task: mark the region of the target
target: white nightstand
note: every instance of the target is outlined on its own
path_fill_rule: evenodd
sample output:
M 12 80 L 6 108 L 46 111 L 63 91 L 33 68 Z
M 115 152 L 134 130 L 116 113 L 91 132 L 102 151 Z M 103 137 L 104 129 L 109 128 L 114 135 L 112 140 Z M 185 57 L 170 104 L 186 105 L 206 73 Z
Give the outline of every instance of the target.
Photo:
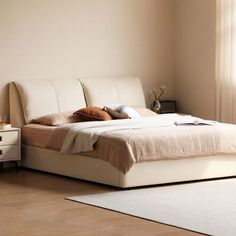
M 21 159 L 20 144 L 20 129 L 16 128 L 8 128 L 6 129 L 0 130 L 0 163 L 8 161 L 16 161 Z

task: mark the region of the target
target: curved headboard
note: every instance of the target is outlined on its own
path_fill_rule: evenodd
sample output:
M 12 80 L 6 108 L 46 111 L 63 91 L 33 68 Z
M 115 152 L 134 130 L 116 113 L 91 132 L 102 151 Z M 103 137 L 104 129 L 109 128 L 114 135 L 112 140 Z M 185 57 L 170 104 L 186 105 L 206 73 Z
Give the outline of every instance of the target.
M 131 106 L 146 107 L 145 99 L 140 79 L 131 77 L 127 78 L 113 78 L 85 79 L 79 80 L 75 79 L 55 80 L 33 80 L 17 81 L 9 83 L 10 109 L 10 122 L 15 127 L 21 127 L 26 124 L 31 122 L 31 120 L 39 117 L 45 115 L 58 112 L 70 111 L 74 111 L 87 106 L 98 106 L 102 107 L 111 104 L 125 104 Z
M 96 78 L 84 79 L 79 79 L 82 83 L 86 100 L 87 106 L 95 106 L 102 107 L 111 104 L 124 104 L 130 106 L 142 107 L 146 107 L 145 99 L 141 82 L 140 78 L 134 77 L 124 77 L 120 78 L 102 78 L 98 79 Z
M 10 121 L 12 125 L 17 127 L 21 127 L 25 124 L 30 123 L 33 119 L 49 114 L 60 112 L 72 111 L 86 106 L 86 104 L 83 92 L 82 86 L 79 80 L 71 79 L 67 80 L 41 80 L 33 81 L 35 80 L 16 81 L 10 83 Z

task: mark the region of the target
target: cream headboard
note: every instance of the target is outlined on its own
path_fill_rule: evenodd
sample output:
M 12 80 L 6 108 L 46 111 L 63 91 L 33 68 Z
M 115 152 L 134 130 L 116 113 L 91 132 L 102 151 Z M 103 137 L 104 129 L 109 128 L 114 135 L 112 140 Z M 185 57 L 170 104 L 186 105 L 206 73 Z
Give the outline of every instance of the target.
M 124 77 L 120 78 L 116 78 L 96 79 L 82 79 L 81 81 L 83 85 L 84 92 L 87 104 L 87 106 L 103 106 L 111 104 L 123 104 L 131 106 L 146 107 L 145 99 L 141 82 L 139 78 L 131 77 Z
M 10 121 L 13 126 L 20 127 L 25 124 L 31 122 L 31 120 L 39 117 L 45 115 L 53 113 L 69 111 L 74 111 L 78 109 L 86 106 L 83 90 L 80 81 L 76 79 L 67 79 L 63 80 L 37 80 L 39 81 L 30 80 L 11 82 L 10 85 Z
M 106 79 L 90 79 L 74 80 L 70 79 L 62 80 L 44 80 L 36 81 L 32 80 L 24 81 L 11 82 L 9 86 L 10 104 L 10 122 L 15 127 L 21 127 L 25 124 L 29 123 L 31 120 L 47 114 L 68 111 L 74 111 L 86 106 L 101 106 L 112 104 L 124 104 L 132 106 L 146 107 L 145 100 L 140 78 L 108 78 Z

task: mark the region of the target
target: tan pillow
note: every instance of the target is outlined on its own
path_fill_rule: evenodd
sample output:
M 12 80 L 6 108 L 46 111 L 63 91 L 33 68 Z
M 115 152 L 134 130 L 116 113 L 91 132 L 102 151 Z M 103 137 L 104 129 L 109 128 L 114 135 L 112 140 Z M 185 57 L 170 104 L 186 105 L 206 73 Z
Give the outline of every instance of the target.
M 64 112 L 62 113 L 55 113 L 43 116 L 32 120 L 32 123 L 36 123 L 46 125 L 52 126 L 56 126 L 70 123 L 74 123 L 79 121 L 77 117 L 73 115 L 73 112 Z
M 142 117 L 147 117 L 154 116 L 158 115 L 158 114 L 147 108 L 143 107 L 133 107 L 140 115 Z
M 80 121 L 101 121 L 112 120 L 112 118 L 110 114 L 102 109 L 98 107 L 85 107 L 87 108 L 83 108 L 73 113 Z
M 104 107 L 103 110 L 107 111 L 112 117 L 114 119 L 128 119 L 129 117 L 127 113 L 123 112 L 119 112 L 114 109 L 108 107 Z

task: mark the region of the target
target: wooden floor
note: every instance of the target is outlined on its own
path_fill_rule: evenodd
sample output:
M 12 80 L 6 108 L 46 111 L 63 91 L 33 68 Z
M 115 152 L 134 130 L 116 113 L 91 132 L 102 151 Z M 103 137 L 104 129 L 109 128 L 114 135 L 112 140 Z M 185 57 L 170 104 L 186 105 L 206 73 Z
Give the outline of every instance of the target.
M 201 235 L 195 233 L 133 217 L 118 213 L 74 202 L 63 199 L 67 196 L 89 194 L 108 191 L 117 189 L 110 187 L 64 177 L 23 169 L 19 169 L 17 173 L 14 169 L 0 170 L 0 236 L 32 236 L 36 235 L 41 236 L 47 235 L 64 236 L 69 235 L 90 236 L 94 235 L 99 236 L 113 235 L 111 236 L 126 235 L 134 236 L 145 235 L 169 236 L 171 235 L 182 236 Z

